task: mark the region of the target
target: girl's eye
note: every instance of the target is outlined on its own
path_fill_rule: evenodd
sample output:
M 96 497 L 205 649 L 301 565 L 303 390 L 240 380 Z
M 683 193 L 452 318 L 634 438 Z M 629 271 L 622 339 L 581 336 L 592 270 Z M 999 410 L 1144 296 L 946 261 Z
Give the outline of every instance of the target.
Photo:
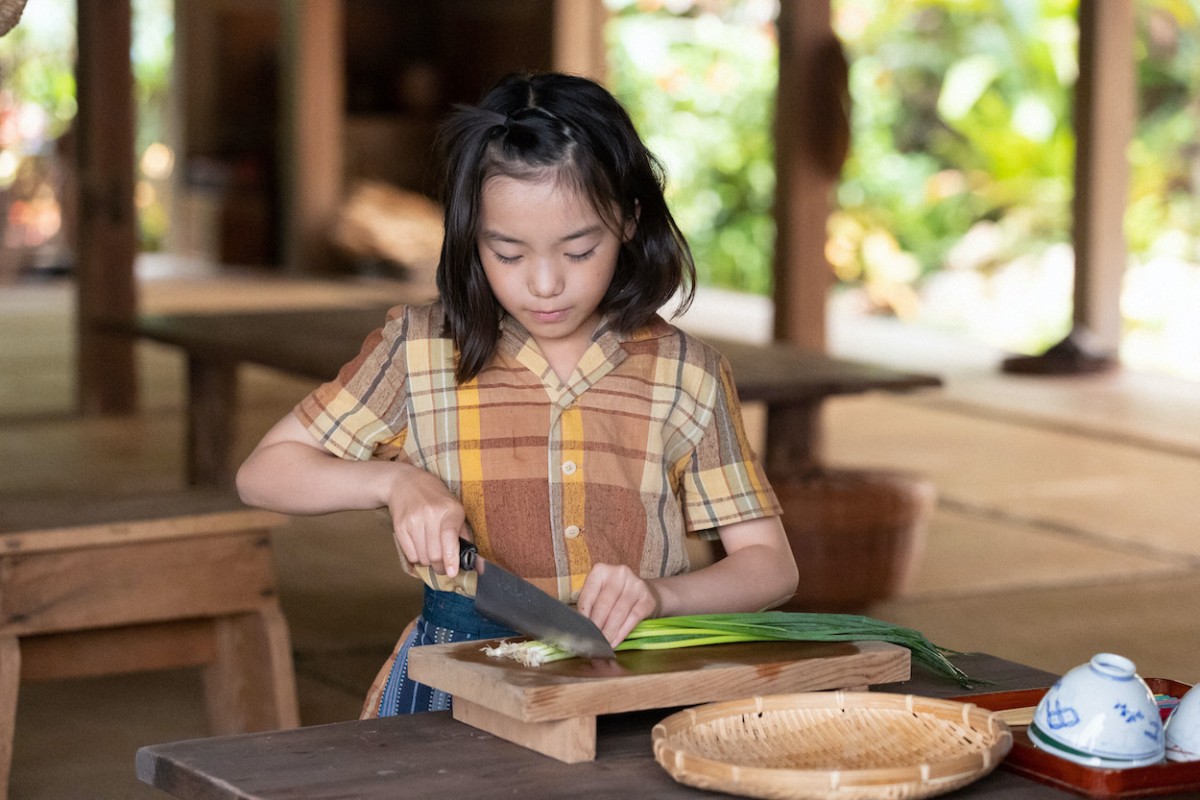
M 573 262 L 583 262 L 590 258 L 595 252 L 596 248 L 595 247 L 583 253 L 576 254 L 568 253 L 567 258 Z
M 519 260 L 519 256 L 506 256 L 498 252 L 493 251 L 496 260 L 502 264 L 511 264 L 515 263 Z

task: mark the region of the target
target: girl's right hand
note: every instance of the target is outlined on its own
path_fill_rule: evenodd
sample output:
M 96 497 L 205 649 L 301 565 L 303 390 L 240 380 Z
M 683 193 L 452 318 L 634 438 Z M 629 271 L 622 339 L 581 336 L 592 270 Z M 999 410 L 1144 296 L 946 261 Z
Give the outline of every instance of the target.
M 397 462 L 400 471 L 393 480 L 388 492 L 387 503 L 392 521 L 395 541 L 411 564 L 428 566 L 438 573 L 453 577 L 459 570 L 459 537 L 470 538 L 465 519 L 465 510 L 462 504 L 436 476 L 413 465 Z
M 393 461 L 369 459 L 362 461 L 341 458 L 328 451 L 310 434 L 295 413 L 289 413 L 267 432 L 239 470 L 236 483 L 244 503 L 292 514 L 320 514 L 352 509 L 377 509 L 386 504 L 393 523 L 394 537 L 401 552 L 411 564 L 425 566 L 452 577 L 458 573 L 459 537 L 469 538 L 463 506 L 438 477 L 404 460 Z

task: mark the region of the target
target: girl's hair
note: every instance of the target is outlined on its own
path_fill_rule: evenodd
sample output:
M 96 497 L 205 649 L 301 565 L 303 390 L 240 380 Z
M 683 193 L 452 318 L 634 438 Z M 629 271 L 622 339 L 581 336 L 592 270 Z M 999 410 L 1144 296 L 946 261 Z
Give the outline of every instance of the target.
M 478 252 L 477 241 L 484 183 L 490 178 L 504 176 L 522 180 L 556 180 L 581 192 L 623 241 L 612 281 L 598 308 L 618 331 L 629 332 L 647 323 L 678 290 L 683 290 L 676 315 L 687 309 L 694 293 L 695 269 L 690 250 L 665 203 L 662 166 L 641 141 L 627 112 L 606 89 L 586 78 L 553 73 L 507 76 L 475 106 L 458 106 L 439 130 L 438 144 L 443 168 L 441 199 L 445 209 L 445 234 L 436 277 L 449 331 L 457 346 L 456 378 L 461 384 L 478 374 L 492 356 L 500 336 L 499 326 L 503 311 L 487 281 Z M 633 235 L 627 239 L 623 234 L 628 220 L 636 220 Z

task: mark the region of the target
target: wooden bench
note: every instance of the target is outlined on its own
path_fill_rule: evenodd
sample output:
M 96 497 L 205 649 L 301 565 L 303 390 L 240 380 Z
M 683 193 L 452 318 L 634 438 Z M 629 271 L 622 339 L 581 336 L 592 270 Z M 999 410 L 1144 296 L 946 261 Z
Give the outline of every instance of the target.
M 286 520 L 282 515 L 246 508 L 231 491 L 192 490 L 151 496 L 94 500 L 0 499 L 0 797 L 6 796 L 11 761 L 19 683 L 27 681 L 101 675 L 191 666 L 202 667 L 208 719 L 214 735 L 297 727 L 299 719 L 289 633 L 277 600 L 270 531 Z

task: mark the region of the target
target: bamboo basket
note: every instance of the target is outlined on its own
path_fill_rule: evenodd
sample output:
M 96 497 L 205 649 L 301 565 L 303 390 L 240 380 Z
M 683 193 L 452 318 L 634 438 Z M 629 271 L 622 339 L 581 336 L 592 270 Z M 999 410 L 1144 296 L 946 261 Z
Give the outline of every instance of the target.
M 653 728 L 652 741 L 656 760 L 678 783 L 752 797 L 803 800 L 901 800 L 929 797 L 957 789 L 991 772 L 1005 757 L 1013 744 L 1010 730 L 997 714 L 971 704 L 898 694 L 836 691 L 763 696 L 704 705 L 672 714 Z
M 784 512 L 782 518 L 800 574 L 798 590 L 785 606 L 786 610 L 856 612 L 907 590 L 916 573 L 924 553 L 927 524 L 936 504 L 936 491 L 933 482 L 919 475 L 893 470 L 823 469 L 818 472 L 771 482 Z

